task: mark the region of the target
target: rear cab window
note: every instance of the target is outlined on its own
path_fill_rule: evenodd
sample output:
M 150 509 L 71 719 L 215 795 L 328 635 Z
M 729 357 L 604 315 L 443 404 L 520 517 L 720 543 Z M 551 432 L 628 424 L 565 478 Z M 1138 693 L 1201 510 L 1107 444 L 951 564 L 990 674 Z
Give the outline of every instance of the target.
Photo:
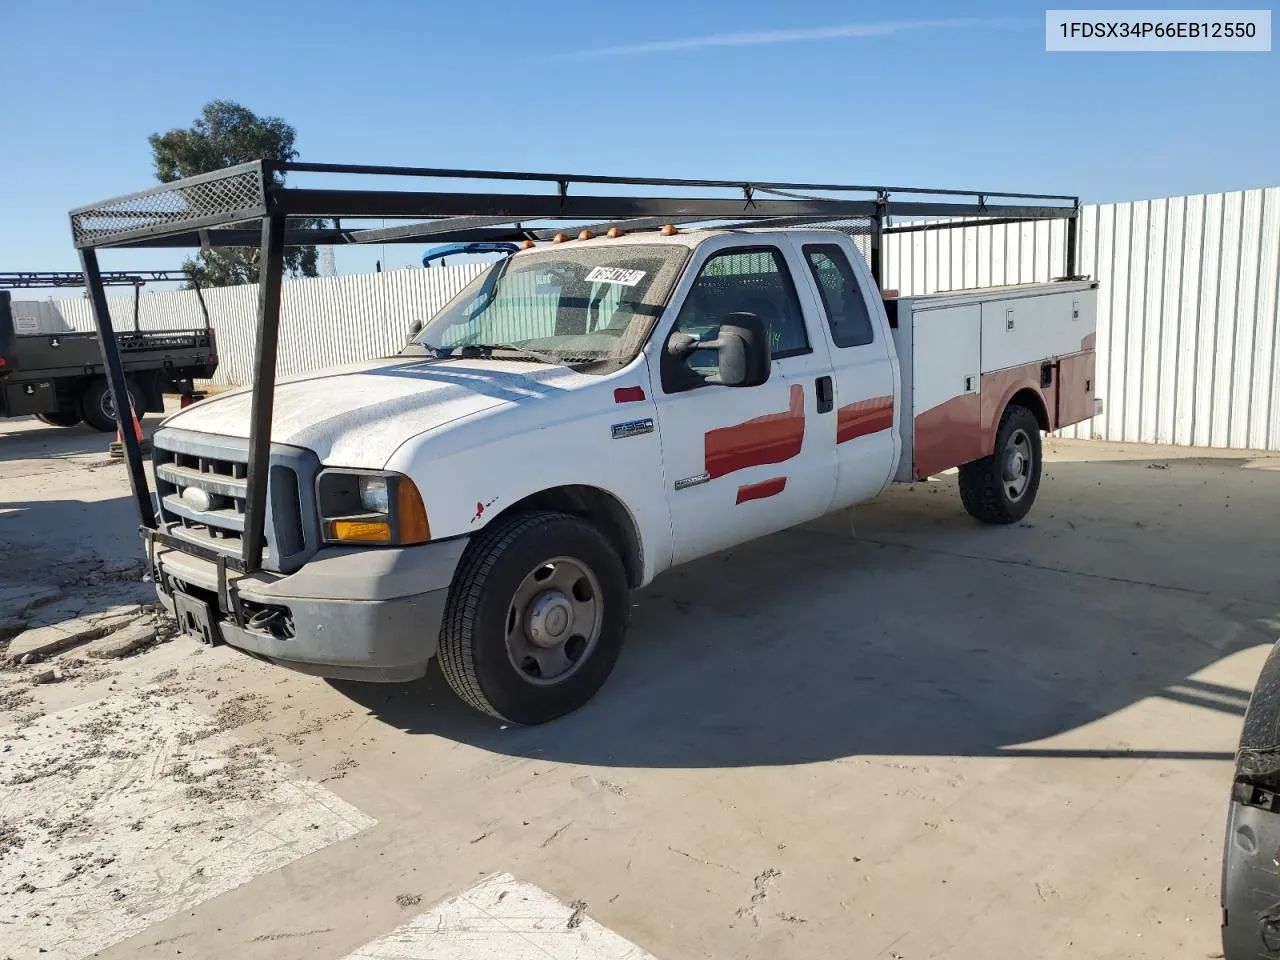
M 832 339 L 836 347 L 843 348 L 868 345 L 874 341 L 874 329 L 864 296 L 852 266 L 842 248 L 834 244 L 803 244 L 804 257 L 817 286 L 825 311 Z

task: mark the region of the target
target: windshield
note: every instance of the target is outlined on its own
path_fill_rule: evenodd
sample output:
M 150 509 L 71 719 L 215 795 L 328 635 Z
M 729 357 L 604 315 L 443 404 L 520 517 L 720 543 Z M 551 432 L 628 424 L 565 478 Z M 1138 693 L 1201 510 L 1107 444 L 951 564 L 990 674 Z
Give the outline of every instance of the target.
M 414 344 L 444 355 L 469 353 L 467 347 L 514 349 L 543 360 L 571 365 L 604 363 L 611 367 L 628 363 L 645 342 L 687 257 L 689 248 L 675 244 L 629 244 L 565 247 L 517 255 L 497 263 L 466 286 L 415 338 Z

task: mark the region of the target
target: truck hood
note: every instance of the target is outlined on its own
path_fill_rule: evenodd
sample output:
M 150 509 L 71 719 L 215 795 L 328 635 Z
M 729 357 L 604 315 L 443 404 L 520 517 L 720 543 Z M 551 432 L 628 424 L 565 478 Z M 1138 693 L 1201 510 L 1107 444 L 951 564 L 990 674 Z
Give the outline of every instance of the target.
M 557 381 L 580 381 L 584 376 L 563 367 L 520 361 L 451 360 L 399 358 L 360 364 L 278 381 L 275 389 L 271 441 L 313 450 L 326 465 L 381 469 L 400 445 L 414 436 L 498 406 L 526 401 L 568 385 Z M 249 437 L 251 390 L 244 388 L 202 401 L 166 419 L 162 426 L 230 437 Z

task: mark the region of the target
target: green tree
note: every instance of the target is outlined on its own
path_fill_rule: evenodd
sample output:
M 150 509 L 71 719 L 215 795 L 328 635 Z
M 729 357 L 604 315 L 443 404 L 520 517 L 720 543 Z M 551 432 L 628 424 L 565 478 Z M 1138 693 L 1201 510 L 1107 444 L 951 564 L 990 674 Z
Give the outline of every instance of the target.
M 228 166 L 261 159 L 289 161 L 297 158 L 295 128 L 278 117 L 260 117 L 244 106 L 228 100 L 213 100 L 204 106 L 200 115 L 190 128 L 178 128 L 149 136 L 157 179 L 166 182 L 213 171 Z M 258 282 L 260 252 L 257 247 L 233 248 L 221 247 L 205 251 L 185 261 L 184 269 L 204 286 L 225 286 Z M 315 246 L 285 248 L 285 267 L 289 274 L 295 276 L 317 276 L 317 252 Z M 321 225 L 323 220 L 290 220 L 290 227 Z M 276 173 L 276 183 L 283 183 L 283 175 Z

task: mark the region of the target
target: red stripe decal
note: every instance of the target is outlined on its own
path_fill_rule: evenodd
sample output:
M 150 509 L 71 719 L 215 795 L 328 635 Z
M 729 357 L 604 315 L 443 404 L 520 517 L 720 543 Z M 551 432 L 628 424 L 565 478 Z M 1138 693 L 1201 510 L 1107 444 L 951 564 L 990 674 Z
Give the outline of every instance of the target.
M 765 415 L 731 426 L 719 428 L 705 433 L 705 469 L 711 480 L 748 467 L 782 462 L 799 454 L 803 444 L 805 419 L 803 387 L 798 383 L 790 386 L 789 407 L 785 412 Z
M 867 399 L 840 407 L 837 412 L 837 444 L 891 428 L 893 424 L 894 400 L 891 395 Z
M 615 403 L 622 403 L 643 401 L 647 398 L 642 386 L 616 387 L 613 394 Z
M 740 486 L 737 491 L 736 504 L 741 504 L 748 501 L 762 499 L 777 495 L 784 491 L 786 483 L 786 477 L 777 477 L 756 483 Z

